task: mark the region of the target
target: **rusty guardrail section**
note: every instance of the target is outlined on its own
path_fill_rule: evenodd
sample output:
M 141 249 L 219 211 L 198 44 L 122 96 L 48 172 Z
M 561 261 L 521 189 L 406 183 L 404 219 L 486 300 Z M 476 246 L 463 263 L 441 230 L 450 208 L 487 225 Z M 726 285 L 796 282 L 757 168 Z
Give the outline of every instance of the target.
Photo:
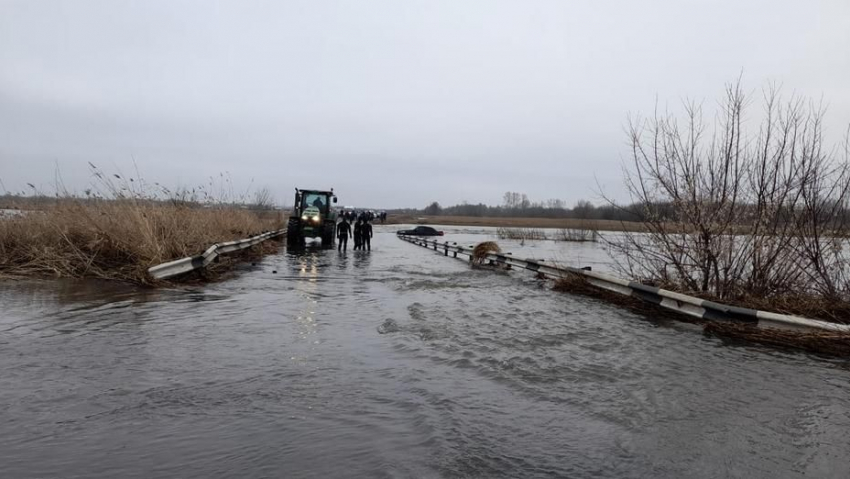
M 544 264 L 543 260 L 513 258 L 511 254 L 488 253 L 485 258 L 490 264 L 503 265 L 525 269 L 552 278 L 561 278 L 570 275 L 577 275 L 583 277 L 593 286 L 623 295 L 637 298 L 686 315 L 711 320 L 728 320 L 755 323 L 760 326 L 823 330 L 850 333 L 850 326 L 795 316 L 726 305 L 623 279 L 586 269 Z M 399 235 L 400 239 L 456 258 L 460 255 L 472 258 L 473 246 L 466 247 L 453 243 L 436 241 L 413 236 Z
M 240 240 L 214 244 L 201 254 L 176 260 L 151 267 L 147 271 L 154 279 L 166 279 L 195 270 L 204 268 L 219 255 L 235 251 L 242 250 L 272 238 L 285 234 L 285 229 L 269 232 L 252 237 Z

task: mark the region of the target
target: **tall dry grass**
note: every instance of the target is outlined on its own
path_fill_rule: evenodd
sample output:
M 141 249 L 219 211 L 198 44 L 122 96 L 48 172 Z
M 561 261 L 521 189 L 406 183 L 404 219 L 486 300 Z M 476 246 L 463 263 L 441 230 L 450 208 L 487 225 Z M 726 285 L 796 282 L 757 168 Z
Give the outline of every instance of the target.
M 558 230 L 553 239 L 557 241 L 572 242 L 597 242 L 599 237 L 598 233 L 595 229 L 580 228 L 582 229 L 563 228 Z
M 596 242 L 598 239 L 598 232 L 594 229 L 582 227 L 580 228 L 562 228 L 551 235 L 553 236 L 548 236 L 545 230 L 537 228 L 503 227 L 499 227 L 496 231 L 497 236 L 501 239 L 518 240 L 523 242 L 528 241 L 540 241 L 552 239 L 556 241 L 573 242 Z
M 225 202 L 197 201 L 199 188 L 194 190 L 195 195 L 187 199 L 187 189 L 173 193 L 164 188 L 152 188 L 137 178 L 123 178 L 119 175 L 104 175 L 92 165 L 96 188 L 79 197 L 63 191 L 51 198 L 38 196 L 37 207 L 21 215 L 0 219 L 0 277 L 59 277 L 116 279 L 145 284 L 152 282 L 146 273 L 149 267 L 172 260 L 199 254 L 214 243 L 244 238 L 283 227 L 283 216 L 279 211 L 253 210 L 238 206 L 229 196 Z
M 214 243 L 242 238 L 283 227 L 280 213 L 264 213 L 232 208 L 208 208 L 123 200 L 107 200 L 87 201 L 65 198 L 44 209 L 10 219 L 0 220 L 0 275 L 19 277 L 23 276 L 120 279 L 140 283 L 150 283 L 146 270 L 151 266 L 179 258 L 198 254 Z
M 496 232 L 497 236 L 501 239 L 505 239 L 525 241 L 527 240 L 531 241 L 544 240 L 548 239 L 544 230 L 536 228 L 519 228 L 499 227 Z

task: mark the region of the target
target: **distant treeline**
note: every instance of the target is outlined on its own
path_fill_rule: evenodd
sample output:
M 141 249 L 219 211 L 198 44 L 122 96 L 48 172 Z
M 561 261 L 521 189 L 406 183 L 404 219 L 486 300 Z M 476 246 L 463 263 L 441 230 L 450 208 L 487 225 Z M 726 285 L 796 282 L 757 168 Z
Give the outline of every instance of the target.
M 530 201 L 525 193 L 506 192 L 504 196 L 503 204 L 494 206 L 481 203 L 475 204 L 466 203 L 444 207 L 435 201 L 421 210 L 416 208 L 388 210 L 393 214 L 420 215 L 437 216 L 505 217 L 552 218 L 567 218 L 624 221 L 639 221 L 641 208 L 637 205 L 622 206 L 607 204 L 598 206 L 586 200 L 581 200 L 571 207 L 567 207 L 563 200 L 555 199 L 539 202 Z

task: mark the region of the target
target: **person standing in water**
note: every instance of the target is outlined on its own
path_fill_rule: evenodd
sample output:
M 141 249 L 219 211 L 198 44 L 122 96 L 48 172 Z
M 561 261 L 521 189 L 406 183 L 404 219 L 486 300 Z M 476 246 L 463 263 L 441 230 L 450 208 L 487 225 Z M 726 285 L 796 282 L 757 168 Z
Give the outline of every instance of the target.
M 338 225 L 337 223 L 336 230 L 339 244 L 338 245 L 338 251 L 343 251 L 347 250 L 347 242 L 350 235 L 351 237 L 351 229 L 350 225 L 344 215 Z
M 368 251 L 371 251 L 371 239 L 373 235 L 373 231 L 372 226 L 368 220 L 363 223 L 361 227 L 361 250 L 364 246 Z
M 354 227 L 354 250 L 358 250 L 362 248 L 362 219 L 358 219 Z

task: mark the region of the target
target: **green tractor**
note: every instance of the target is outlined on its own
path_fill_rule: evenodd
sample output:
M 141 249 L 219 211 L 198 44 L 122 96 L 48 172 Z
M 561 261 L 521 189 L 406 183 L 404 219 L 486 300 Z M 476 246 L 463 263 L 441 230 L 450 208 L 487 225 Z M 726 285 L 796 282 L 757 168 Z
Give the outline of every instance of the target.
M 304 244 L 305 238 L 321 238 L 322 248 L 328 249 L 333 247 L 335 238 L 336 216 L 332 203 L 337 203 L 337 198 L 332 189 L 328 191 L 312 190 L 296 190 L 294 209 L 287 223 L 287 248 L 301 248 Z

